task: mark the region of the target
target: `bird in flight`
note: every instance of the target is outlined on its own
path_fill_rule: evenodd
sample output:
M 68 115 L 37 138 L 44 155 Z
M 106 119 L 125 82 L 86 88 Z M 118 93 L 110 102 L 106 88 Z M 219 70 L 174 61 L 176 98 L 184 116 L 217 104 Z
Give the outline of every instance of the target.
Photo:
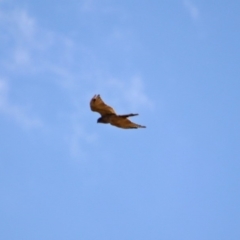
M 139 115 L 137 114 L 133 114 L 117 115 L 113 108 L 104 103 L 105 102 L 101 99 L 100 95 L 94 95 L 90 102 L 90 107 L 92 111 L 97 112 L 102 116 L 99 119 L 98 117 L 97 123 L 105 123 L 105 124 L 109 123 L 114 126 L 125 129 L 129 129 L 146 128 L 146 127 L 132 122 L 127 118 L 130 117 Z

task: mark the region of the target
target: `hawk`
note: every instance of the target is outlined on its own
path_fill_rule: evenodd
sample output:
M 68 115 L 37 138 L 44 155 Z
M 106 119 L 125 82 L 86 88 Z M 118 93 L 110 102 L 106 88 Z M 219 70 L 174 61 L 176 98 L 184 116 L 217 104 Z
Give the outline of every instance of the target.
M 99 119 L 98 117 L 97 123 L 105 123 L 105 124 L 109 123 L 114 126 L 125 129 L 129 129 L 146 128 L 146 127 L 132 122 L 127 118 L 130 117 L 139 115 L 137 114 L 133 114 L 117 115 L 113 108 L 104 103 L 105 102 L 101 99 L 100 95 L 94 95 L 90 102 L 90 107 L 92 111 L 100 113 L 101 117 Z

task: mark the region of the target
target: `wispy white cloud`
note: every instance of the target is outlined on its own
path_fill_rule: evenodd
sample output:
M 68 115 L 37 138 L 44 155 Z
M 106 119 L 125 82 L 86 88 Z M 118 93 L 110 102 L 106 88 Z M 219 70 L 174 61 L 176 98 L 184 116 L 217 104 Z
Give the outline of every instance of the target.
M 29 67 L 33 68 L 32 60 L 33 60 L 32 56 L 34 52 L 37 48 L 36 24 L 33 18 L 29 16 L 25 10 L 19 9 L 4 11 L 6 9 L 0 9 L 0 22 L 1 20 L 0 28 L 3 33 L 2 38 L 2 44 L 6 45 L 5 55 L 5 59 L 1 58 L 1 63 L 6 69 L 11 70 L 20 70 L 27 69 L 28 71 L 32 70 Z
M 152 101 L 147 95 L 145 91 L 145 89 L 143 81 L 140 76 L 133 76 L 133 77 L 126 81 L 122 81 L 118 79 L 114 78 L 109 79 L 105 84 L 105 88 L 108 89 L 108 93 L 105 93 L 112 95 L 112 99 L 114 97 L 116 102 L 116 98 L 118 98 L 118 104 L 122 110 L 126 109 L 125 111 L 130 109 L 134 110 L 138 110 L 143 108 L 145 109 L 152 110 L 154 105 Z
M 94 134 L 90 134 L 84 127 L 82 122 L 78 119 L 79 109 L 76 105 L 79 100 L 78 95 L 81 90 L 77 85 L 77 80 L 79 77 L 79 73 L 74 72 L 71 65 L 74 61 L 75 45 L 74 41 L 66 36 L 41 28 L 33 17 L 29 15 L 27 11 L 23 9 L 16 9 L 6 10 L 0 8 L 0 31 L 4 33 L 1 37 L 6 48 L 5 56 L 0 57 L 0 67 L 5 70 L 3 76 L 0 80 L 0 114 L 4 115 L 16 121 L 21 125 L 28 128 L 39 127 L 43 127 L 51 128 L 50 123 L 43 121 L 38 118 L 33 117 L 34 113 L 36 109 L 20 105 L 13 104 L 9 94 L 10 90 L 16 86 L 14 79 L 24 76 L 35 76 L 39 74 L 46 77 L 51 81 L 55 82 L 56 87 L 61 87 L 72 102 L 72 117 L 68 119 L 67 126 L 68 132 L 62 132 L 63 138 L 69 138 L 70 148 L 72 155 L 77 156 L 81 151 L 81 141 L 92 142 L 95 138 Z M 52 78 L 48 78 L 49 74 Z M 43 115 L 40 119 L 44 119 Z
M 185 7 L 189 13 L 192 19 L 196 20 L 199 19 L 200 15 L 199 9 L 197 7 L 191 0 L 184 0 L 183 3 Z
M 9 93 L 17 86 L 14 83 L 15 79 L 19 79 L 21 75 L 25 72 L 25 77 L 40 67 L 36 61 L 36 54 L 40 53 L 44 44 L 40 39 L 38 29 L 36 22 L 25 10 L 13 8 L 5 9 L 0 7 L 0 25 L 2 50 L 2 55 L 0 58 L 0 66 L 2 69 L 0 83 L 0 113 L 13 119 L 23 126 L 28 128 L 43 127 L 43 122 L 39 118 L 33 117 L 35 109 L 27 103 L 24 105 L 13 103 Z M 30 98 L 28 102 L 31 102 Z
M 52 68 L 61 67 L 70 63 L 73 54 L 75 50 L 73 42 L 70 38 L 47 29 L 42 28 L 38 23 L 36 19 L 32 16 L 24 9 L 15 8 L 10 10 L 6 10 L 0 7 L 0 29 L 3 34 L 0 37 L 2 45 L 7 46 L 4 50 L 5 57 L 0 58 L 0 64 L 2 64 L 6 70 L 31 73 L 44 72 L 52 72 Z
M 20 33 L 20 36 L 22 36 L 30 41 L 34 37 L 36 28 L 36 24 L 34 19 L 31 17 L 29 15 L 26 11 L 21 9 L 22 10 L 17 10 L 13 11 L 11 15 L 8 16 L 11 17 L 9 20 L 17 24 L 15 26 L 18 33 Z

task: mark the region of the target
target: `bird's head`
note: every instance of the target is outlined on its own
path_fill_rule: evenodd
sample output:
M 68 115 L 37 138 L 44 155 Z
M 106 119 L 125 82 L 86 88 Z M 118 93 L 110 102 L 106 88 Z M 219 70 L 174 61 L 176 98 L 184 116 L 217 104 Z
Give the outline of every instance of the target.
M 103 116 L 99 118 L 98 117 L 97 123 L 102 123 L 106 124 L 109 123 L 108 118 L 108 116 Z
M 103 123 L 103 121 L 102 117 L 101 117 L 97 119 L 97 123 Z

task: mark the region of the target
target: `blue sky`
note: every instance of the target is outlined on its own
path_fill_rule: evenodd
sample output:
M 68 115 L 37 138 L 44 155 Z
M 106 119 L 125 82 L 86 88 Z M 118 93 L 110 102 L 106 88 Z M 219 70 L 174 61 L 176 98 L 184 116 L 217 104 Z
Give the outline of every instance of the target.
M 20 239 L 29 240 L 76 239 L 89 240 L 138 239 L 185 240 L 240 239 L 240 149 L 240 117 L 239 113 L 240 61 L 239 1 L 219 1 L 181 0 L 171 1 L 158 1 L 60 0 L 56 1 L 0 0 L 0 188 L 0 238 L 6 240 Z M 90 111 L 89 102 L 92 96 L 97 93 L 119 113 L 140 113 L 133 121 L 148 127 L 140 130 L 124 130 L 96 123 L 98 115 Z

